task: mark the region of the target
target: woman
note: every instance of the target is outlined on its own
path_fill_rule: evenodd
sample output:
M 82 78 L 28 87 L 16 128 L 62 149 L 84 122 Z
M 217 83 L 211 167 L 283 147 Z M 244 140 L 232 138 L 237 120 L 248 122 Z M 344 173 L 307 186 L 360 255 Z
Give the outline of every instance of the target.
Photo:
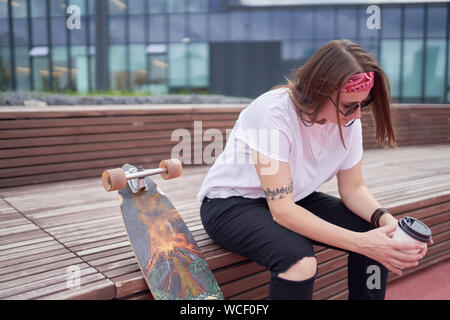
M 348 277 L 349 299 L 384 299 L 388 270 L 401 274 L 401 269 L 415 266 L 426 253 L 427 246 L 394 241 L 390 238 L 397 226 L 397 220 L 380 205 L 365 185 L 361 168 L 362 148 L 361 109 L 370 107 L 376 126 L 376 142 L 394 145 L 395 138 L 390 111 L 390 91 L 388 78 L 371 55 L 365 52 L 361 46 L 348 40 L 337 40 L 329 42 L 317 51 L 309 61 L 298 69 L 293 80 L 260 96 L 241 112 L 224 150 L 210 169 L 197 196 L 200 202 L 202 222 L 209 236 L 221 246 L 268 267 L 271 272 L 269 299 L 311 299 L 318 264 L 314 256 L 313 243 L 348 252 Z M 340 198 L 315 191 L 320 185 L 337 175 Z M 376 269 L 380 278 L 372 284 L 367 284 Z M 410 249 L 421 249 L 418 254 L 411 255 L 401 252 Z

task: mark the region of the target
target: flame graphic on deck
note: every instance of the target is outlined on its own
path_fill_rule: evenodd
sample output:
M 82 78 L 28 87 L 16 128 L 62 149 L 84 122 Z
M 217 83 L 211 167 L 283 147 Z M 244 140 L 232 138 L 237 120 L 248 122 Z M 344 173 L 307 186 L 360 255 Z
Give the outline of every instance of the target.
M 151 197 L 145 197 L 133 196 L 138 212 L 138 218 L 148 229 L 148 233 L 150 252 L 150 257 L 144 272 L 147 279 L 157 265 L 170 265 L 171 269 L 170 272 L 161 283 L 159 290 L 167 293 L 171 292 L 175 277 L 180 281 L 176 281 L 180 288 L 175 288 L 174 292 L 179 292 L 176 298 L 195 297 L 205 292 L 206 289 L 201 286 L 193 277 L 189 267 L 194 261 L 193 256 L 201 256 L 201 253 L 194 243 L 189 242 L 187 236 L 182 230 L 178 230 L 178 225 L 182 224 L 181 220 L 176 210 L 169 207 L 163 200 L 161 194 L 155 194 Z M 158 264 L 161 262 L 169 262 L 164 264 Z

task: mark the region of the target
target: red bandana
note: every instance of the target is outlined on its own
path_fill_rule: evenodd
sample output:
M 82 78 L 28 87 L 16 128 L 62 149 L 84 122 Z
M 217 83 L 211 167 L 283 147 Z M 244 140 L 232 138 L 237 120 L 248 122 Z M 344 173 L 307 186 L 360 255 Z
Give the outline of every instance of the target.
M 366 73 L 361 73 L 353 75 L 345 84 L 342 90 L 342 92 L 360 92 L 369 90 L 373 87 L 374 83 L 374 72 L 368 72 Z

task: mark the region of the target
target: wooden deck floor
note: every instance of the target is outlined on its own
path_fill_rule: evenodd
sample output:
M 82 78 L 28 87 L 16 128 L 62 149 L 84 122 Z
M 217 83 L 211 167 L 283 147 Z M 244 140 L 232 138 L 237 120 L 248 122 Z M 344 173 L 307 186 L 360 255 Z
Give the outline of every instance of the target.
M 94 178 L 19 187 L 0 190 L 0 299 L 104 299 L 123 298 L 146 290 L 146 286 L 129 245 L 117 202 L 116 193 L 108 193 L 103 190 L 100 178 Z M 383 206 L 390 208 L 395 212 L 402 211 L 413 203 L 439 197 L 447 200 L 445 211 L 448 217 L 450 196 L 450 144 L 413 147 L 405 147 L 398 150 L 373 149 L 365 151 L 363 162 L 364 175 L 367 185 Z M 182 215 L 208 260 L 213 270 L 221 266 L 212 258 L 219 256 L 223 249 L 217 247 L 207 236 L 202 228 L 199 216 L 199 204 L 195 197 L 209 167 L 185 168 L 182 177 L 168 182 L 156 176 L 155 181 L 168 196 Z M 81 288 L 70 289 L 71 279 L 68 270 L 72 265 L 81 270 Z M 449 255 L 449 221 L 440 228 L 445 234 L 442 257 Z M 336 182 L 334 178 L 318 190 L 337 195 Z M 219 282 L 222 275 L 219 269 L 215 274 Z M 234 296 L 230 290 L 225 296 Z M 221 288 L 227 290 L 226 285 Z

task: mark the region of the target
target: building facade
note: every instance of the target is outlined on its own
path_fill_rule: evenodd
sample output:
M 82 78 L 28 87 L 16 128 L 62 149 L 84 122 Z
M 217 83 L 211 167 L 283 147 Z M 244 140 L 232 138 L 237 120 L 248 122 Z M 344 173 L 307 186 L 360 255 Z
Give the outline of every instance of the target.
M 150 93 L 186 92 L 215 93 L 253 98 L 277 84 L 285 82 L 285 76 L 300 66 L 321 46 L 330 40 L 346 38 L 359 43 L 378 60 L 390 78 L 393 99 L 400 102 L 448 103 L 450 99 L 449 42 L 450 20 L 450 3 L 441 1 L 401 1 L 401 4 L 382 1 L 378 4 L 380 26 L 373 28 L 368 26 L 376 13 L 365 1 L 325 1 L 319 6 L 312 1 L 290 0 L 271 1 L 265 0 L 16 0 L 0 0 L 0 90 L 76 91 L 82 93 L 105 90 Z

